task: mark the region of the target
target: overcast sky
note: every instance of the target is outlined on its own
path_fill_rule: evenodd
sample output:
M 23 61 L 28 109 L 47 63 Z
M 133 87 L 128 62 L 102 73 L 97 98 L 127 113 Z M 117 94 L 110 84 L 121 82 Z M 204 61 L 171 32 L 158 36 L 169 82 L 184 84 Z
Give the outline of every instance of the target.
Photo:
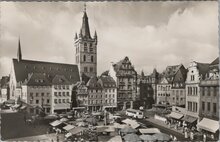
M 218 55 L 218 1 L 182 2 L 170 2 L 87 2 L 87 14 L 89 18 L 90 30 L 92 37 L 96 29 L 98 37 L 98 75 L 109 68 L 112 62 L 116 62 L 128 56 L 139 74 L 142 69 L 146 74 L 150 74 L 155 66 L 161 72 L 168 65 L 175 65 L 181 63 L 188 67 L 189 62 L 194 60 L 200 62 L 212 62 Z M 11 59 L 16 57 L 17 53 L 18 41 L 19 35 L 21 40 L 22 53 L 24 59 L 36 60 L 75 64 L 74 38 L 76 31 L 78 34 L 82 24 L 83 8 L 84 3 L 76 2 L 1 2 L 0 33 L 0 76 L 9 74 L 11 66 Z

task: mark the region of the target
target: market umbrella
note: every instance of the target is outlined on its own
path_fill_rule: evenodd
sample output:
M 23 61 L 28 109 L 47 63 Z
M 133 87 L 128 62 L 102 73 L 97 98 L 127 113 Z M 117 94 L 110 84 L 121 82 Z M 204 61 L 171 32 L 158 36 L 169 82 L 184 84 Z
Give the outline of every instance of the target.
M 126 142 L 141 142 L 142 141 L 141 138 L 139 138 L 137 134 L 128 134 L 123 137 Z
M 121 129 L 120 132 L 128 134 L 129 133 L 136 133 L 137 131 L 137 130 L 132 128 L 128 126 L 126 127 Z
M 170 136 L 168 134 L 162 133 L 157 133 L 153 135 L 157 140 L 162 141 L 167 141 L 171 140 Z
M 150 135 L 142 135 L 139 137 L 143 140 L 149 142 L 147 141 L 151 141 L 152 142 L 157 140 L 154 136 Z

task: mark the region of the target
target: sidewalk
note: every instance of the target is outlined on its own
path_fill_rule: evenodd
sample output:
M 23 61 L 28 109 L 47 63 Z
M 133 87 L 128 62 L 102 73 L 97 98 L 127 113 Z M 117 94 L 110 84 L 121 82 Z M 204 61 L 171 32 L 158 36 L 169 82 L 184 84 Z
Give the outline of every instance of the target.
M 155 119 L 151 117 L 152 118 L 147 118 L 146 121 L 148 121 L 156 125 L 159 125 L 167 129 L 174 131 L 183 136 L 184 136 L 184 134 L 182 130 L 182 127 L 181 129 L 179 128 L 178 130 L 173 127 L 170 128 L 169 125 L 167 125 L 163 122 L 159 120 Z

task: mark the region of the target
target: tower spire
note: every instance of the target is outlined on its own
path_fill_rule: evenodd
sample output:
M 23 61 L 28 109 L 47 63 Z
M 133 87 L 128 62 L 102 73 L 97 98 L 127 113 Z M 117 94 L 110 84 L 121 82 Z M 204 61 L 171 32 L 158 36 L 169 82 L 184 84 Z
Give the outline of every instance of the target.
M 19 38 L 18 45 L 17 58 L 18 61 L 21 61 L 22 59 L 21 47 L 20 40 L 20 36 Z
M 84 12 L 82 24 L 82 29 L 81 27 L 82 31 L 82 36 L 87 38 L 91 38 L 90 33 L 90 31 L 88 19 L 86 11 L 86 4 L 84 4 Z

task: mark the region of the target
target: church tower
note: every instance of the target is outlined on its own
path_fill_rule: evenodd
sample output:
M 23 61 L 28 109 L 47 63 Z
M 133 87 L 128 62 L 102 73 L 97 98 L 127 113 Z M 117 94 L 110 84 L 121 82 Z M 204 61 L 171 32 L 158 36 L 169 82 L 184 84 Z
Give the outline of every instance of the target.
M 86 10 L 86 4 L 84 7 L 84 14 L 82 20 L 82 26 L 78 35 L 76 32 L 75 37 L 75 46 L 76 52 L 75 56 L 76 60 L 76 63 L 78 66 L 81 77 L 82 79 L 82 76 L 86 76 L 90 78 L 90 77 L 98 75 L 97 74 L 97 35 L 96 30 L 93 37 L 91 37 L 90 32 L 89 24 L 87 15 Z

